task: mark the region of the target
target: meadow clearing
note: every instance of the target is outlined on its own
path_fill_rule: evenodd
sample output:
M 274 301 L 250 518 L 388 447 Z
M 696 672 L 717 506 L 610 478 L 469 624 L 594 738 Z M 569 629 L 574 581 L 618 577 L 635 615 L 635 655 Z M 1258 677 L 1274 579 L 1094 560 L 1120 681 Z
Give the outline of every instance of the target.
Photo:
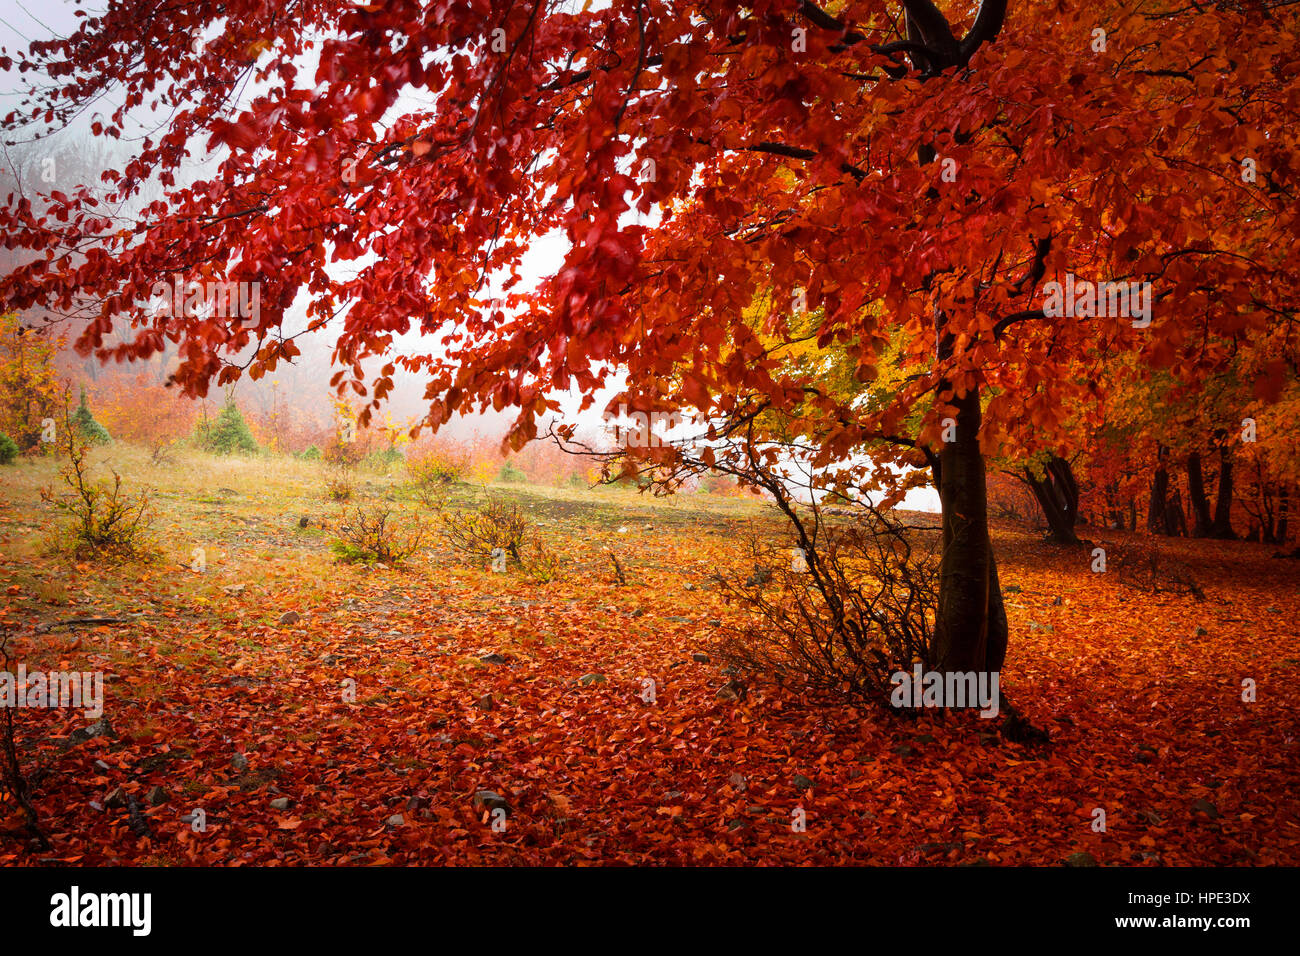
M 1300 600 L 1295 561 L 1273 557 L 1270 545 L 1184 539 L 1161 541 L 1160 551 L 1203 595 L 1148 590 L 1121 568 L 1095 573 L 1084 552 L 1044 544 L 1040 530 L 1001 520 L 993 529 L 1012 637 L 1001 687 L 1047 740 L 1017 740 L 973 713 L 904 713 L 818 698 L 729 670 L 718 644 L 748 616 L 716 580 L 752 570 L 751 538 L 780 540 L 784 526 L 773 505 L 758 498 L 689 493 L 657 498 L 628 488 L 449 484 L 441 507 L 461 510 L 489 498 L 519 504 L 557 560 L 541 578 L 511 564 L 502 573 L 454 551 L 401 469 L 356 472 L 350 501 L 328 499 L 325 464 L 285 456 L 217 457 L 186 449 L 157 462 L 145 450 L 120 442 L 90 451 L 95 469 L 152 492 L 154 560 L 115 562 L 50 551 L 63 517 L 39 492 L 58 483 L 55 458 L 27 458 L 0 471 L 0 632 L 27 669 L 102 671 L 106 684 L 102 720 L 65 708 L 14 710 L 22 763 L 49 847 L 37 846 L 10 800 L 0 830 L 0 862 L 152 865 L 514 863 L 1235 865 L 1300 863 L 1300 827 L 1291 793 L 1300 759 L 1295 688 L 1300 666 L 1294 643 Z M 403 528 L 426 527 L 422 545 L 401 564 L 342 560 L 332 546 L 350 507 L 385 507 Z M 1108 547 L 1124 548 L 1127 533 L 1082 529 Z

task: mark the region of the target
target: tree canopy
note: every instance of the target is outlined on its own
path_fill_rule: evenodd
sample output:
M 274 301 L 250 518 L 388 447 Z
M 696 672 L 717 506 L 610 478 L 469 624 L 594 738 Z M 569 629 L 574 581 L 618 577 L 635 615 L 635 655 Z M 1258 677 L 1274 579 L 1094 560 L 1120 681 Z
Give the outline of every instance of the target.
M 1295 7 L 1261 2 L 939 3 L 929 0 L 670 2 L 298 2 L 287 7 L 258 0 L 167 7 L 123 0 L 73 34 L 2 62 L 52 79 L 6 121 L 56 128 L 111 92 L 120 106 L 92 121 L 95 136 L 133 137 L 146 111 L 154 120 L 104 203 L 83 186 L 13 200 L 3 213 L 7 244 L 26 256 L 0 283 L 0 308 L 90 306 L 78 347 L 119 361 L 179 348 L 174 380 L 189 394 L 272 369 L 298 353 L 286 316 L 304 302 L 309 326 L 337 329 L 333 385 L 364 397 L 363 425 L 402 369 L 425 380 L 431 426 L 471 409 L 517 409 L 509 440 L 517 447 L 534 437 L 562 391 L 577 388 L 586 402 L 616 374 L 627 376 L 619 401 L 641 412 L 688 410 L 716 423 L 744 421 L 751 462 L 754 438 L 795 436 L 830 483 L 895 492 L 907 466 L 928 466 L 946 514 L 938 641 L 962 619 L 964 652 L 943 661 L 997 667 L 1005 637 L 985 509 L 985 457 L 1057 451 L 1069 430 L 1101 428 L 1110 391 L 1158 373 L 1172 389 L 1195 390 L 1232 367 L 1253 396 L 1276 400 L 1295 366 L 1297 72 Z M 123 225 L 111 211 L 156 183 L 164 192 Z M 528 258 L 551 235 L 565 250 L 531 282 Z M 429 347 L 395 348 L 396 337 L 415 331 Z M 206 147 L 216 171 L 192 170 Z M 640 451 L 668 461 L 672 447 Z
M 303 294 L 312 322 L 338 321 L 339 382 L 380 400 L 397 365 L 428 374 L 432 421 L 473 406 L 520 407 L 517 437 L 531 437 L 552 388 L 593 388 L 611 365 L 625 366 L 637 402 L 713 409 L 749 392 L 820 422 L 828 456 L 895 432 L 915 407 L 977 384 L 990 388 L 986 435 L 1029 443 L 1105 386 L 1086 366 L 1117 350 L 1187 380 L 1223 363 L 1234 342 L 1292 318 L 1295 216 L 1295 23 L 1290 8 L 1254 4 L 962 4 L 847 2 L 826 10 L 808 2 L 670 4 L 651 0 L 590 4 L 472 2 L 275 5 L 253 0 L 167 8 L 129 0 L 16 61 L 55 80 L 9 121 L 67 122 L 89 100 L 116 89 L 123 105 L 93 123 L 96 135 L 120 137 L 145 105 L 170 111 L 125 169 L 106 174 L 123 198 L 155 179 L 169 188 L 137 224 L 122 226 L 83 191 L 51 191 L 47 210 L 24 197 L 4 211 L 7 242 L 41 254 L 2 285 L 7 306 L 95 297 L 98 311 L 78 341 L 102 349 L 110 329 L 130 322 L 134 335 L 114 356 L 148 356 L 169 339 L 183 343 L 177 381 L 195 393 L 238 374 L 228 360 L 257 342 L 254 375 L 295 354 L 283 314 Z M 773 342 L 799 327 L 789 303 L 821 312 L 818 344 L 842 343 L 868 381 L 900 328 L 909 378 L 886 407 L 854 416 L 783 363 Z M 1152 282 L 1154 303 L 1149 327 L 1094 317 L 1043 319 L 1042 283 L 1070 272 L 1082 280 Z M 152 315 L 142 307 L 159 275 L 261 283 L 261 312 L 255 323 L 208 315 Z M 558 230 L 570 243 L 562 262 L 531 291 L 518 278 L 531 242 Z M 375 383 L 361 382 L 361 359 L 386 354 L 395 335 L 413 329 L 445 337 L 442 348 L 392 358 Z M 179 184 L 199 136 L 223 157 L 212 178 Z M 772 304 L 758 336 L 744 314 L 759 299 Z M 506 276 L 503 295 L 489 299 L 492 277 Z M 229 106 L 248 83 L 244 108 Z

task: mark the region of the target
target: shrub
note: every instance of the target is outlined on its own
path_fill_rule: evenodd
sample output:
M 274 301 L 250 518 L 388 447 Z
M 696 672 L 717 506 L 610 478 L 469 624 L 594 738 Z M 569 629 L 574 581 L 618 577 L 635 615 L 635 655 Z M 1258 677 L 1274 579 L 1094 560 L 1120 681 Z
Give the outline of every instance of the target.
M 413 525 L 403 529 L 390 508 L 377 506 L 372 508 L 357 507 L 345 515 L 339 525 L 341 539 L 333 543 L 333 549 L 339 559 L 348 562 L 382 563 L 390 566 L 399 564 L 422 546 L 428 529 L 418 518 Z
M 239 453 L 255 453 L 259 451 L 258 445 L 244 417 L 232 398 L 228 398 L 218 416 L 211 420 L 200 420 L 195 431 L 195 437 L 200 447 L 209 452 L 220 455 L 227 455 Z
M 361 443 L 355 441 L 349 442 L 337 439 L 325 447 L 322 452 L 322 458 L 326 463 L 345 467 L 355 467 L 360 464 L 366 454 Z
M 510 462 L 503 463 L 498 474 L 498 481 L 506 483 L 521 483 L 527 481 L 527 475 L 520 469 Z
M 394 465 L 404 460 L 404 454 L 398 449 L 392 448 L 367 453 L 362 460 L 362 465 L 386 475 Z
M 68 532 L 72 552 L 79 557 L 88 555 L 127 558 L 150 558 L 154 551 L 149 531 L 153 518 L 152 503 L 148 490 L 129 495 L 123 490 L 121 477 L 114 471 L 112 482 L 91 479 L 86 447 L 79 442 L 74 428 L 66 427 L 61 449 L 68 462 L 61 470 L 61 478 L 71 491 L 57 496 L 52 488 L 41 489 L 41 498 L 69 517 Z
M 17 444 L 6 434 L 0 433 L 0 465 L 8 465 L 14 463 L 19 451 Z
M 509 504 L 490 497 L 484 505 L 473 511 L 443 511 L 439 515 L 447 540 L 456 551 L 482 559 L 490 559 L 496 549 L 503 550 L 517 562 L 521 561 L 521 550 L 529 529 L 529 522 L 518 504 Z
M 319 447 L 314 444 L 296 456 L 304 460 L 314 461 L 322 459 L 322 453 Z
M 474 511 L 441 511 L 439 515 L 445 538 L 454 550 L 487 563 L 500 556 L 506 557 L 506 567 L 520 567 L 535 580 L 548 581 L 557 576 L 559 563 L 557 557 L 544 543 L 532 522 L 526 517 L 518 504 L 491 498 Z
M 468 455 L 440 447 L 425 447 L 411 452 L 406 459 L 406 467 L 416 494 L 425 507 L 438 512 L 443 507 L 448 486 L 460 480 L 468 467 Z
M 938 557 L 932 550 L 916 548 L 903 526 L 873 510 L 870 525 L 841 528 L 822 525 L 817 511 L 809 528 L 795 520 L 796 540 L 804 545 L 800 548 L 754 545 L 755 567 L 742 583 L 738 574 L 716 576 L 723 593 L 750 612 L 751 622 L 725 637 L 720 655 L 742 672 L 879 704 L 889 703 L 892 673 L 911 670 L 916 661 L 929 670 L 938 588 Z
M 329 466 L 325 473 L 324 480 L 326 491 L 326 495 L 329 500 L 340 502 L 350 500 L 353 494 L 353 477 L 350 471 L 346 466 L 336 464 Z
M 431 447 L 412 451 L 407 457 L 406 462 L 407 471 L 415 485 L 433 485 L 450 483 L 461 480 L 468 467 L 468 456 L 448 449 Z
M 156 438 L 150 444 L 150 463 L 155 466 L 168 466 L 174 464 L 175 441 L 163 438 Z
M 560 563 L 558 555 L 545 544 L 540 535 L 534 532 L 527 537 L 521 549 L 521 567 L 530 579 L 538 583 L 547 583 L 558 577 L 560 572 Z
M 95 419 L 88 406 L 86 395 L 83 388 L 80 394 L 80 403 L 71 418 L 71 427 L 79 440 L 92 444 L 106 444 L 111 441 L 111 437 L 105 428 Z

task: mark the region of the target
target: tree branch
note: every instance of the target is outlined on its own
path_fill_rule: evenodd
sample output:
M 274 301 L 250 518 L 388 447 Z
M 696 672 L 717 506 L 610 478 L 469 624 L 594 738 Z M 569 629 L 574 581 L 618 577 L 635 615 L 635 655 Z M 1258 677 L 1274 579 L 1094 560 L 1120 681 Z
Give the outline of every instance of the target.
M 999 34 L 1004 24 L 1007 5 L 1007 0 L 983 0 L 980 5 L 975 22 L 970 31 L 960 44 L 961 56 L 964 65 L 982 44 L 993 41 Z
M 995 340 L 1000 340 L 1008 327 L 1019 322 L 1046 318 L 1041 308 L 1036 310 L 1027 310 L 1007 316 L 998 321 L 994 328 Z
M 903 0 L 909 23 L 915 26 L 925 47 L 937 55 L 939 68 L 956 64 L 960 60 L 961 47 L 952 32 L 948 21 L 931 0 Z

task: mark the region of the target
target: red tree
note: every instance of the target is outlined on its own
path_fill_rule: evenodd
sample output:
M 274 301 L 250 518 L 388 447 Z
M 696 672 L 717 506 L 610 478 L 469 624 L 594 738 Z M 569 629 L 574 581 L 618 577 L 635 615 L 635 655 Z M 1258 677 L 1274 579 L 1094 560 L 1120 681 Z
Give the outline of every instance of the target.
M 335 384 L 382 401 L 398 365 L 427 376 L 432 424 L 474 407 L 518 407 L 512 442 L 533 438 L 552 389 L 577 386 L 590 396 L 615 366 L 626 370 L 631 408 L 691 408 L 725 418 L 753 401 L 816 445 L 815 463 L 828 466 L 868 449 L 878 460 L 930 465 L 941 495 L 946 530 L 936 651 L 943 669 L 998 668 L 1007 642 L 986 518 L 984 455 L 998 446 L 1032 448 L 1069 414 L 1085 414 L 1107 385 L 1085 371 L 1096 358 L 1124 350 L 1188 383 L 1221 365 L 1235 341 L 1295 320 L 1296 7 L 1279 3 L 983 2 L 977 10 L 923 0 L 847 0 L 832 13 L 806 0 L 614 1 L 602 7 L 494 1 L 271 4 L 258 0 L 169 5 L 122 0 L 67 40 L 38 45 L 18 64 L 57 80 L 36 91 L 30 119 L 56 125 L 114 86 L 124 106 L 95 125 L 96 135 L 120 136 L 135 106 L 167 103 L 167 120 L 114 180 L 125 197 L 154 177 L 169 191 L 127 229 L 78 190 L 16 200 L 4 213 L 5 240 L 41 255 L 0 282 L 0 307 L 98 302 L 79 344 L 106 357 L 142 357 L 179 343 L 178 382 L 195 394 L 240 374 L 232 359 L 256 346 L 255 376 L 297 352 L 281 321 L 294 298 L 306 294 L 312 323 L 340 321 Z M 871 403 L 850 402 L 780 354 L 803 312 L 814 314 L 819 345 L 846 354 L 865 385 L 895 362 L 901 383 Z M 259 283 L 259 315 L 161 313 L 143 308 L 159 278 Z M 1075 280 L 1149 283 L 1149 326 L 1071 300 L 1066 315 L 1044 313 L 1046 282 Z M 533 290 L 519 284 L 521 260 L 535 239 L 556 230 L 569 240 L 563 261 Z M 199 134 L 222 158 L 213 177 L 182 185 L 177 174 Z M 425 354 L 390 355 L 394 336 L 415 328 L 441 340 Z M 386 353 L 390 361 L 369 386 L 361 381 L 361 360 Z M 129 322 L 130 343 L 108 347 L 106 335 Z M 246 78 L 256 82 L 244 106 L 230 108 Z

